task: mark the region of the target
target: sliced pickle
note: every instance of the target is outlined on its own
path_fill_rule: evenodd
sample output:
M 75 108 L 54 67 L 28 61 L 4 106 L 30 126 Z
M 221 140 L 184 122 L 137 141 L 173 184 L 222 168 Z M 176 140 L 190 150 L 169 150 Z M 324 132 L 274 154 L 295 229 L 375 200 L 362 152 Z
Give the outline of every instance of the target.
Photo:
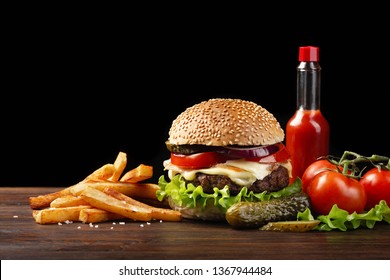
M 263 226 L 258 229 L 260 230 L 272 231 L 291 232 L 305 232 L 313 230 L 320 222 L 319 220 L 312 220 L 308 221 L 286 221 L 270 222 Z

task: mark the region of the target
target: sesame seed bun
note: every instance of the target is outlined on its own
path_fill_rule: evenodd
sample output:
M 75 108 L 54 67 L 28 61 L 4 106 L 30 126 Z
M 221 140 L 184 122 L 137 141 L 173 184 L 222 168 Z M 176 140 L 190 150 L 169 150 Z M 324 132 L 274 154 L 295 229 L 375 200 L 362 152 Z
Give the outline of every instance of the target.
M 242 146 L 251 146 L 268 145 L 278 143 L 284 140 L 284 132 L 276 118 L 271 113 L 261 106 L 253 102 L 239 99 L 221 98 L 214 98 L 194 105 L 188 108 L 184 111 L 173 121 L 170 129 L 168 143 L 175 145 L 196 145 L 219 146 L 237 145 Z

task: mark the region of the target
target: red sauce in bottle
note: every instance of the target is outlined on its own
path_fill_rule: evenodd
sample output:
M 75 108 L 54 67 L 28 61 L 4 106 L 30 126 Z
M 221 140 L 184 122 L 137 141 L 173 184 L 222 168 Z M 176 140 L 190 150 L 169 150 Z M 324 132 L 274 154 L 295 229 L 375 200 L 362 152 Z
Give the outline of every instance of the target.
M 298 110 L 290 120 L 289 120 L 286 131 L 286 146 L 291 155 L 292 167 L 293 165 L 292 173 L 293 179 L 297 176 L 301 178 L 306 168 L 319 157 L 322 156 L 328 155 L 329 149 L 329 126 L 327 121 L 322 114 L 320 110 Z
M 286 146 L 291 156 L 292 170 L 292 176 L 294 180 L 297 176 L 301 178 L 306 168 L 319 157 L 328 155 L 329 151 L 329 125 L 322 113 L 320 109 L 320 74 L 321 68 L 319 64 L 319 49 L 316 47 L 309 46 L 307 47 L 300 47 L 299 56 L 300 65 L 297 68 L 297 110 L 287 123 L 286 130 Z

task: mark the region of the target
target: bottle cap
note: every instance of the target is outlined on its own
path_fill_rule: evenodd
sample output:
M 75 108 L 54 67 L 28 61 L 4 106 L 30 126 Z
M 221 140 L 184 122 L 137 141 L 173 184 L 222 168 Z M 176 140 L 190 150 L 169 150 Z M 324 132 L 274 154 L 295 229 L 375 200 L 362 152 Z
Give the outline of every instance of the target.
M 319 61 L 319 49 L 318 47 L 310 46 L 299 47 L 299 61 L 303 61 L 305 62 L 312 61 L 316 62 Z

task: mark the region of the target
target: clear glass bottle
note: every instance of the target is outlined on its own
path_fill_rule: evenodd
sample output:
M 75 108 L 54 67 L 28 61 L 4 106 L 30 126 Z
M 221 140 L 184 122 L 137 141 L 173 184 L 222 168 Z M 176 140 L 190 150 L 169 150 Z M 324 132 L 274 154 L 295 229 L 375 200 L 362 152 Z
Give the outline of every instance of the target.
M 292 170 L 292 176 L 294 180 L 297 176 L 302 178 L 303 173 L 310 164 L 320 157 L 328 155 L 329 151 L 329 126 L 328 122 L 323 115 L 320 107 L 321 85 L 321 67 L 319 63 L 319 48 L 312 46 L 299 47 L 299 63 L 297 69 L 297 88 L 296 111 L 292 117 L 288 120 L 286 127 L 286 146 L 291 156 Z

